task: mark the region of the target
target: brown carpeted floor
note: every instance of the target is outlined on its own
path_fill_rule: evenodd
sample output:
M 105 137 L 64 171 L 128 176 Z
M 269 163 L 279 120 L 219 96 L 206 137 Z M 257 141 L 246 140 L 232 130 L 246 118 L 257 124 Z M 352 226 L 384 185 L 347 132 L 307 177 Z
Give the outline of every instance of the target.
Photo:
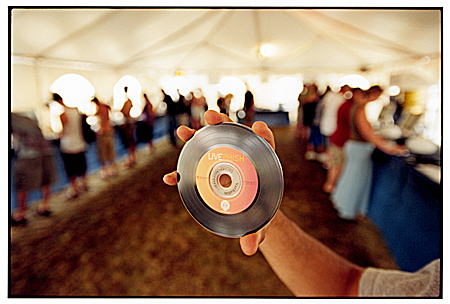
M 200 227 L 190 216 L 182 204 L 176 187 L 168 187 L 161 181 L 164 174 L 175 169 L 180 148 L 175 149 L 166 143 L 159 143 L 153 155 L 140 154 L 138 165 L 132 169 L 121 171 L 118 177 L 107 181 L 102 180 L 96 175 L 89 178 L 90 190 L 75 200 L 67 201 L 62 193 L 53 195 L 51 204 L 53 212 L 49 218 L 39 218 L 34 215 L 35 207 L 29 209 L 29 222 L 27 227 L 11 227 L 10 266 L 10 283 L 9 290 L 11 296 L 150 296 L 162 297 L 179 296 L 211 296 L 292 297 L 291 293 L 275 275 L 260 253 L 248 258 L 240 250 L 238 239 L 230 239 L 217 236 Z M 305 161 L 303 157 L 305 151 L 304 144 L 296 139 L 293 128 L 274 128 L 277 150 L 285 176 L 285 192 L 281 209 L 307 232 L 327 245 L 339 254 L 360 265 L 393 268 L 397 267 L 381 235 L 368 219 L 357 222 L 347 222 L 338 218 L 326 195 L 321 189 L 326 173 L 319 163 Z

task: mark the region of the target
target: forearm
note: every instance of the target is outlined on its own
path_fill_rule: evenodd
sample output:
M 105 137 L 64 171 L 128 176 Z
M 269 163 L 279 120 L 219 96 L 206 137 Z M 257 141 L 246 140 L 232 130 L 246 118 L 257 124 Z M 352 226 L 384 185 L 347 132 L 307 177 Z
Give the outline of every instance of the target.
M 365 139 L 375 145 L 375 147 L 387 154 L 394 155 L 400 155 L 404 154 L 405 148 L 399 145 L 394 142 L 391 142 L 385 139 L 379 135 L 372 132 L 372 134 L 366 134 Z
M 289 289 L 293 292 L 295 296 L 357 296 L 359 283 L 360 278 L 364 269 L 352 263 L 341 257 L 302 230 L 279 210 L 266 233 L 264 241 L 260 244 L 260 249 L 269 264 L 277 275 Z
M 364 137 L 367 141 L 372 143 L 375 147 L 384 152 L 388 154 L 392 154 L 392 151 L 391 151 L 394 146 L 390 144 L 390 143 L 380 136 L 375 133 L 371 130 L 370 131 L 365 133 Z
M 388 154 L 395 155 L 401 155 L 404 151 L 406 149 L 394 143 L 388 141 L 378 134 L 374 132 L 372 127 L 366 118 L 363 110 L 362 109 L 356 112 L 356 121 L 358 129 L 363 138 L 368 142 L 373 144 L 380 150 Z

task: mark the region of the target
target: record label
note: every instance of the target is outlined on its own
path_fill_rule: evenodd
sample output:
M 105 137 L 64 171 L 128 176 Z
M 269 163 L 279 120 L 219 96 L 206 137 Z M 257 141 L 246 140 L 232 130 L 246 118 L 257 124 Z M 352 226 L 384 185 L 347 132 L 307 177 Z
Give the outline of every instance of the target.
M 203 227 L 216 234 L 227 237 L 241 237 L 259 230 L 269 223 L 276 213 L 281 203 L 284 189 L 283 171 L 277 156 L 271 146 L 261 137 L 256 134 L 248 127 L 235 123 L 224 123 L 207 126 L 197 131 L 191 139 L 186 142 L 180 154 L 177 165 L 178 181 L 178 189 L 183 203 L 190 214 Z
M 253 202 L 256 196 L 258 188 L 258 179 L 256 171 L 252 163 L 246 155 L 236 149 L 228 147 L 220 147 L 208 151 L 200 160 L 197 167 L 196 176 L 196 184 L 200 195 L 208 206 L 218 212 L 226 214 L 236 214 L 248 208 Z

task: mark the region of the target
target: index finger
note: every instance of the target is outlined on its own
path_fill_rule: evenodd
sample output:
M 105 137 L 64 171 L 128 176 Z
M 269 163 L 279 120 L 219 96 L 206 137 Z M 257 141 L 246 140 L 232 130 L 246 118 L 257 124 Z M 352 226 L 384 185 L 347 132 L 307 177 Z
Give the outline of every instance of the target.
M 194 134 L 196 131 L 192 129 L 185 126 L 180 126 L 177 130 L 176 132 L 178 136 L 181 140 L 185 142 L 189 140 Z
M 269 143 L 273 150 L 275 150 L 275 143 L 274 136 L 272 132 L 268 126 L 263 122 L 262 121 L 258 121 L 253 124 L 252 129 L 255 133 L 263 138 Z
M 226 114 L 215 112 L 217 111 L 211 110 L 207 110 L 209 111 L 205 112 L 204 117 L 206 121 L 209 125 L 213 125 L 218 124 L 224 122 L 232 122 L 232 121 Z M 185 142 L 187 141 L 195 134 L 196 130 L 189 128 L 185 126 L 180 126 L 176 131 L 178 136 L 181 140 Z
M 269 143 L 271 147 L 275 150 L 275 144 L 274 137 L 272 132 L 264 122 L 258 121 L 253 124 L 252 129 L 255 133 L 265 139 Z M 204 115 L 205 119 L 208 124 L 213 125 L 218 124 L 224 122 L 233 122 L 226 114 L 220 113 L 213 110 L 208 110 Z
M 217 111 L 211 110 L 207 110 L 209 111 L 205 112 L 204 117 L 206 121 L 209 125 L 213 125 L 218 124 L 224 122 L 232 122 L 232 121 L 227 115 L 222 113 L 218 113 Z

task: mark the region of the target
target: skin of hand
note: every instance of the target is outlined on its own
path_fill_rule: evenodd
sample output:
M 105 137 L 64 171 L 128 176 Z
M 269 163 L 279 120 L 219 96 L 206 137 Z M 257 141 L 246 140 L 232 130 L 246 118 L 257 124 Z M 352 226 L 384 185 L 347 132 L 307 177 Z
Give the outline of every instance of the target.
M 252 255 L 256 253 L 259 245 L 264 239 L 268 225 L 261 230 L 255 233 L 241 237 L 240 241 L 241 248 L 245 255 Z M 253 124 L 252 129 L 255 133 L 265 139 L 275 151 L 275 140 L 272 132 L 264 122 L 258 121 Z M 227 115 L 209 109 L 204 115 L 206 121 L 210 126 L 224 122 L 233 122 Z M 191 138 L 196 131 L 185 126 L 180 126 L 177 130 L 178 137 L 185 142 Z M 163 180 L 167 185 L 174 186 L 177 184 L 177 174 L 175 170 L 174 172 L 164 175 Z

